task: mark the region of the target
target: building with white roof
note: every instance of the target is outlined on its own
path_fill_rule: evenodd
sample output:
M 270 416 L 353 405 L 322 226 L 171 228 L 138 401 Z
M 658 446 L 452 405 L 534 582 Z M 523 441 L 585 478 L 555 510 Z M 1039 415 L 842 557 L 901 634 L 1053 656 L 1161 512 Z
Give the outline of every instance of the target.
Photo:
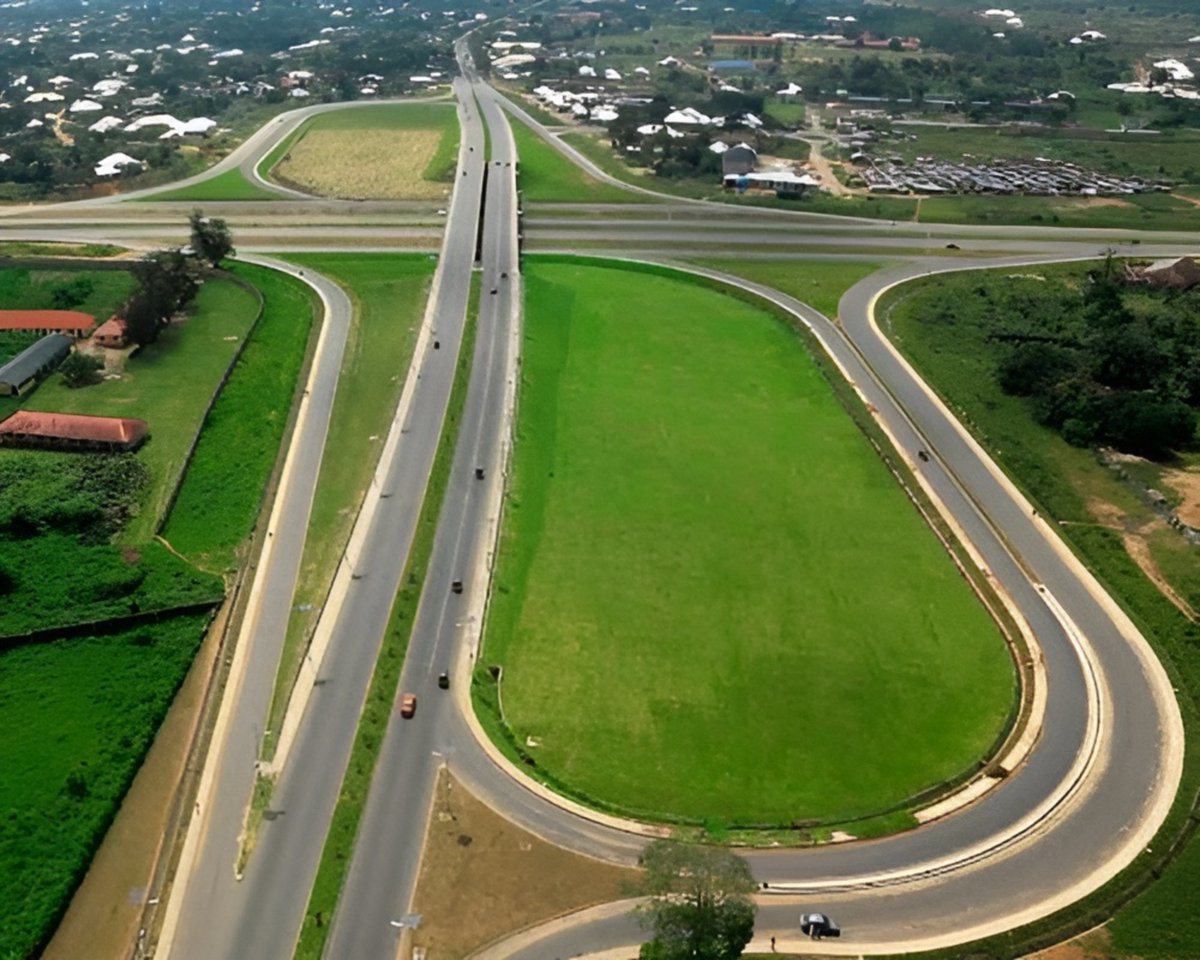
M 105 133 L 123 126 L 124 121 L 116 116 L 108 115 L 95 122 L 88 127 L 89 131 L 97 133 Z
M 94 168 L 95 174 L 102 177 L 118 175 L 126 168 L 136 166 L 140 171 L 145 165 L 140 161 L 122 152 L 117 152 L 102 159 Z
M 70 113 L 80 113 L 101 111 L 105 108 L 99 103 L 90 99 L 78 99 L 71 104 L 68 109 Z

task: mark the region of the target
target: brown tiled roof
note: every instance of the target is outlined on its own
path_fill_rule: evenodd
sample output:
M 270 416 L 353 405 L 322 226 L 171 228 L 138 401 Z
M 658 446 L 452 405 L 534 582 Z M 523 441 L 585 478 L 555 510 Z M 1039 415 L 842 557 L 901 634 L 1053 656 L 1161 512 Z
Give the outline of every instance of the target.
M 92 335 L 95 337 L 123 337 L 126 332 L 126 321 L 118 316 L 113 315 L 96 329 Z
M 76 311 L 62 310 L 0 310 L 0 330 L 35 330 L 39 329 L 89 331 L 95 326 L 95 318 L 88 314 Z
M 135 443 L 145 438 L 148 432 L 148 422 L 138 419 L 108 417 L 20 410 L 0 423 L 0 435 L 31 435 L 45 438 L 78 440 L 126 445 Z

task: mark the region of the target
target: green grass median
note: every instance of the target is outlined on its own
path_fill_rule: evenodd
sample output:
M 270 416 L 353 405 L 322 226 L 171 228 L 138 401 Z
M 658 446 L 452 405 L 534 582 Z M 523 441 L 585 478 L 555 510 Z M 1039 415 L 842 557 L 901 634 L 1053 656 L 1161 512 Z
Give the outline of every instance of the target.
M 1011 714 L 1015 689 L 1012 659 L 999 632 L 943 548 L 838 401 L 794 330 L 757 307 L 674 274 L 530 257 L 526 265 L 526 322 L 517 444 L 495 585 L 476 685 L 478 702 L 497 706 L 490 666 L 502 667 L 499 694 L 507 735 L 546 779 L 591 803 L 652 818 L 739 826 L 853 819 L 881 812 L 970 769 L 992 747 Z

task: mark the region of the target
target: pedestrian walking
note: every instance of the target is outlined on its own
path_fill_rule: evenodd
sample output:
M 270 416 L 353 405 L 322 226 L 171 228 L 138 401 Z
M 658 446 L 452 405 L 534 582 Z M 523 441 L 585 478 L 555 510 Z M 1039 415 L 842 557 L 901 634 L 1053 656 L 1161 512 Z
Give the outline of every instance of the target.
M 774 953 L 776 952 L 776 937 L 772 936 L 770 939 L 771 952 Z

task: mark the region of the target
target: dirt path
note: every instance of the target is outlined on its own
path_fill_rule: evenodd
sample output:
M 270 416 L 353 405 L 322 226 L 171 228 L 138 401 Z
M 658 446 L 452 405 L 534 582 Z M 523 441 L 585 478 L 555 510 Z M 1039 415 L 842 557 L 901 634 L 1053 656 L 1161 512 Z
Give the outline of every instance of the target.
M 823 141 L 811 140 L 806 140 L 810 147 L 808 162 L 813 172 L 820 180 L 823 189 L 836 196 L 855 196 L 857 192 L 847 187 L 838 179 L 830 162 L 821 152 Z

